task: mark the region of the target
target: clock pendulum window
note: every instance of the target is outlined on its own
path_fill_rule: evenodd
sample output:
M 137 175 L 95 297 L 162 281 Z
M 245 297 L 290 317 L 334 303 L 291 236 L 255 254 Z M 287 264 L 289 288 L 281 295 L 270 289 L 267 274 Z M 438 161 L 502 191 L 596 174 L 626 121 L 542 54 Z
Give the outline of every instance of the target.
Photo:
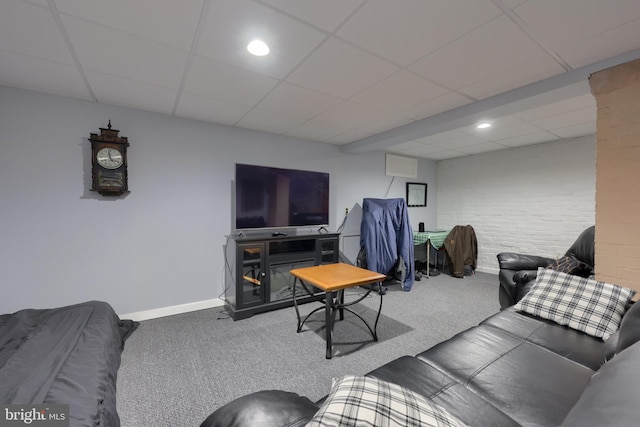
M 92 171 L 92 186 L 91 191 L 95 191 L 106 196 L 118 196 L 128 192 L 127 151 L 129 145 L 128 138 L 118 136 L 119 130 L 112 129 L 110 120 L 107 128 L 100 128 L 101 134 L 90 134 Z

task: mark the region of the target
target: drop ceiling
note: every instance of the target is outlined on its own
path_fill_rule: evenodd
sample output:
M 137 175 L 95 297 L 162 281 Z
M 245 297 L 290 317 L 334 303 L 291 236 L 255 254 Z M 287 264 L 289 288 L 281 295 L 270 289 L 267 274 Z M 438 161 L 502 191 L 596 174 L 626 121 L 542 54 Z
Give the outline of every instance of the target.
M 640 57 L 640 1 L 634 0 L 148 0 L 1 0 L 0 5 L 0 85 L 14 87 L 289 136 L 336 145 L 349 154 L 380 150 L 407 156 L 439 160 L 586 135 L 595 133 L 596 106 L 587 81 L 589 73 Z M 272 52 L 266 57 L 249 56 L 245 46 L 256 37 L 268 43 Z M 480 130 L 474 127 L 479 120 L 493 121 L 492 128 Z

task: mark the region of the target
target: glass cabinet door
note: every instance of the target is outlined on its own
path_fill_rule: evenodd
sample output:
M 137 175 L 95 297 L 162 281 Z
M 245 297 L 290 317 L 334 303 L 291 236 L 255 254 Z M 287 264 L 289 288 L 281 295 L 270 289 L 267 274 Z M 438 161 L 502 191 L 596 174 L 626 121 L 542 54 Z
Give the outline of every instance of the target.
M 319 239 L 320 251 L 320 264 L 327 264 L 334 263 L 338 261 L 338 243 L 337 239 Z
M 293 286 L 296 282 L 296 298 L 299 298 L 308 295 L 293 275 L 290 274 L 290 270 L 294 269 L 314 266 L 315 264 L 314 259 L 302 260 L 285 263 L 273 264 L 270 267 L 270 301 L 277 301 L 291 299 L 293 295 Z
M 264 294 L 266 285 L 265 280 L 266 275 L 264 271 L 265 261 L 265 244 L 253 244 L 251 245 L 239 245 L 239 259 L 240 257 L 239 269 L 240 277 L 238 278 L 241 285 L 241 290 L 240 294 L 241 298 L 240 304 L 244 307 L 257 304 L 262 304 L 264 301 Z

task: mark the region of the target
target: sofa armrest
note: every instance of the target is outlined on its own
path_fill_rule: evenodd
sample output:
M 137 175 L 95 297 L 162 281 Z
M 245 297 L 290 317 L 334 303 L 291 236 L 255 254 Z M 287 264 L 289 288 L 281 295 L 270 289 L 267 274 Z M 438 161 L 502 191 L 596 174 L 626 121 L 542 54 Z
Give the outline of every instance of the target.
M 497 254 L 500 269 L 506 269 L 519 271 L 520 270 L 537 270 L 538 267 L 546 267 L 555 260 L 548 257 L 507 252 Z
M 538 270 L 521 270 L 514 274 L 513 279 L 515 286 L 516 291 L 514 300 L 514 304 L 518 302 L 530 291 L 532 287 L 535 283 L 537 276 Z
M 301 427 L 308 423 L 317 411 L 319 407 L 309 399 L 294 393 L 277 390 L 264 390 L 240 397 L 219 408 L 214 412 L 202 423 L 200 427 L 254 427 L 258 426 L 271 427 Z
M 520 270 L 515 273 L 513 277 L 513 281 L 515 282 L 516 286 L 522 286 L 531 281 L 535 280 L 537 277 L 537 269 L 533 270 Z
M 506 269 L 500 269 L 498 279 L 499 277 L 499 301 L 501 309 L 504 309 L 514 304 L 515 304 L 516 292 L 516 286 L 513 278 L 516 272 L 517 271 Z
M 499 280 L 500 284 L 499 293 L 499 300 L 501 308 L 504 309 L 514 304 L 521 298 L 522 294 L 519 289 L 524 287 L 522 285 L 518 286 L 516 279 L 523 281 L 525 276 L 535 279 L 538 267 L 545 267 L 554 261 L 552 258 L 508 252 L 504 252 L 497 255 L 500 269 L 499 274 Z M 527 273 L 519 273 L 522 269 Z

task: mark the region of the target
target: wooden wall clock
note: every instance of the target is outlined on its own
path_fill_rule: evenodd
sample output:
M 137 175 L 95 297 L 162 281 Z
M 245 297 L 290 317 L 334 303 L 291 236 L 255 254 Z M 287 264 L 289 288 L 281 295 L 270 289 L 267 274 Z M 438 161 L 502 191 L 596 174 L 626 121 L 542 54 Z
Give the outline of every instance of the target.
M 118 136 L 119 130 L 112 129 L 110 120 L 107 128 L 100 128 L 100 135 L 92 133 L 89 139 L 91 143 L 92 169 L 92 186 L 91 191 L 96 191 L 101 194 L 107 196 L 117 196 L 128 192 L 127 151 L 129 143 L 127 138 Z

